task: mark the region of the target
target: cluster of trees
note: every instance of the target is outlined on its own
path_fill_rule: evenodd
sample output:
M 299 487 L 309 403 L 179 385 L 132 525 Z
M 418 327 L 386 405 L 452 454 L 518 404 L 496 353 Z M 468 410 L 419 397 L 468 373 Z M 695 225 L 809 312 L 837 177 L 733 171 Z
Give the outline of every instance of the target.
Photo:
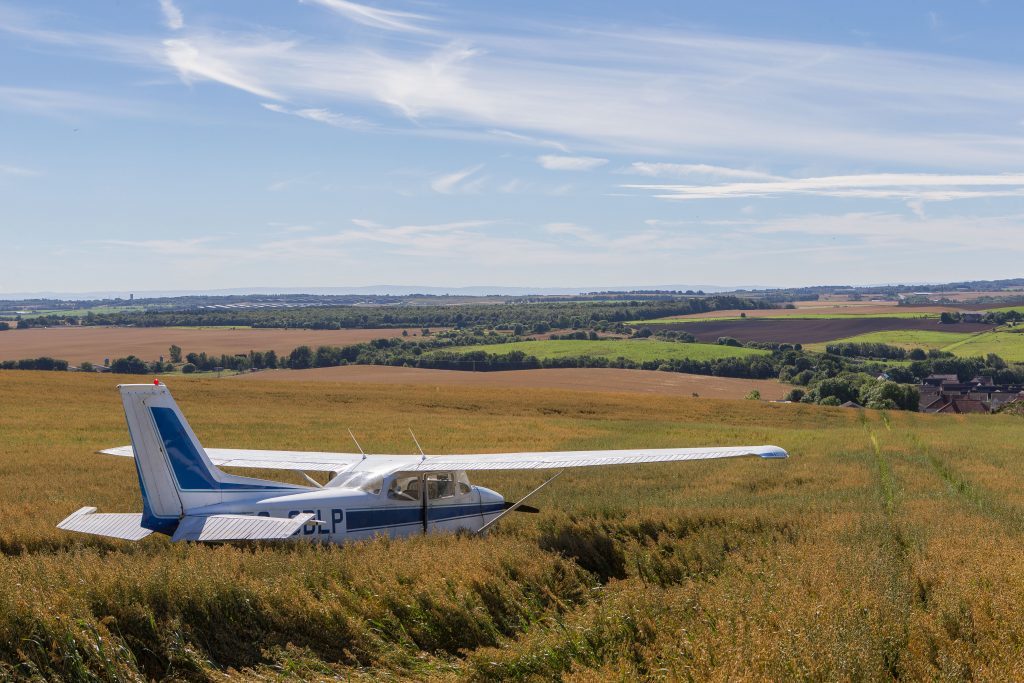
M 653 333 L 656 339 L 668 341 L 676 341 L 686 343 L 694 343 L 697 341 L 695 336 L 687 332 L 678 330 L 659 330 Z
M 0 362 L 0 369 L 11 370 L 29 370 L 58 371 L 66 371 L 69 365 L 68 361 L 49 357 L 40 357 L 35 358 L 16 360 L 8 360 Z
M 1009 323 L 1013 324 L 1021 322 L 1024 318 L 1024 314 L 1016 310 L 1010 310 L 1008 311 L 993 311 L 985 313 L 981 319 L 982 323 L 994 325 L 1001 325 Z M 945 324 L 955 324 L 963 321 L 963 316 L 961 312 L 942 312 L 940 315 L 940 323 Z
M 826 344 L 826 353 L 840 356 L 849 357 L 877 358 L 895 360 L 924 360 L 928 354 L 923 349 L 917 348 L 908 351 L 904 348 L 880 343 L 872 343 L 868 342 L 862 343 L 848 342 L 844 343 Z
M 598 332 L 592 329 L 587 331 L 579 330 L 571 333 L 561 334 L 554 334 L 550 336 L 550 339 L 555 340 L 599 340 Z
M 160 361 L 160 360 L 149 362 L 143 360 L 133 355 L 116 359 L 110 363 L 109 367 L 111 372 L 121 374 L 156 374 L 173 371 L 174 367 L 173 363 Z
M 274 328 L 339 329 L 346 328 L 443 327 L 464 328 L 476 326 L 510 330 L 520 325 L 525 332 L 541 333 L 553 328 L 608 329 L 628 321 L 729 309 L 771 308 L 776 305 L 763 300 L 724 296 L 671 300 L 575 301 L 544 301 L 533 303 L 471 304 L 459 306 L 316 306 L 289 308 L 197 309 L 174 311 L 119 311 L 99 313 L 49 315 L 20 321 L 28 326 L 78 325 L 167 326 L 246 326 Z
M 895 409 L 911 411 L 918 411 L 920 397 L 917 387 L 910 384 L 903 384 L 882 378 L 874 378 L 864 373 L 843 373 L 837 376 L 823 378 L 817 381 L 807 390 L 797 388 L 790 391 L 786 399 L 796 402 L 838 406 L 851 401 L 865 407 L 876 409 Z

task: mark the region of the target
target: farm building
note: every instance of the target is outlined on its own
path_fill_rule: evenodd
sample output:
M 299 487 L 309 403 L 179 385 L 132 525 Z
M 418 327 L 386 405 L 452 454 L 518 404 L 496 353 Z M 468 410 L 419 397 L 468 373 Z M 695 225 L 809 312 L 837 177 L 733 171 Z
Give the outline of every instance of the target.
M 920 396 L 919 411 L 931 413 L 986 413 L 991 412 L 1013 401 L 1024 399 L 1024 387 L 1013 385 L 995 385 L 991 377 L 976 377 L 968 382 L 960 382 L 956 375 L 931 375 L 923 380 L 918 388 Z

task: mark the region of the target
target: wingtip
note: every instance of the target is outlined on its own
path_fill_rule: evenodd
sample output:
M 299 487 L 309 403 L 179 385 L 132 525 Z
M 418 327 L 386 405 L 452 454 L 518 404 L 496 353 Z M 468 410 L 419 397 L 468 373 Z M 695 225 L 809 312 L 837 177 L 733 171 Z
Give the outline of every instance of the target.
M 761 458 L 768 459 L 784 459 L 789 457 L 787 451 L 777 446 L 765 446 L 764 451 L 759 454 Z

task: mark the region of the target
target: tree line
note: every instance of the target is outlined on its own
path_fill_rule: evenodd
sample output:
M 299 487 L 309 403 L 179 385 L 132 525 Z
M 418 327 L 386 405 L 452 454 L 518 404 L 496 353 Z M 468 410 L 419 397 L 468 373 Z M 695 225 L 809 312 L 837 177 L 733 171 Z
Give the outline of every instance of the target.
M 175 311 L 124 311 L 101 313 L 43 315 L 18 321 L 18 327 L 69 325 L 106 325 L 152 327 L 175 326 L 247 326 L 263 328 L 288 328 L 321 329 L 429 327 L 465 328 L 476 326 L 509 330 L 518 325 L 536 333 L 535 327 L 583 329 L 602 326 L 610 327 L 623 322 L 730 309 L 775 308 L 774 304 L 761 300 L 726 295 L 675 300 L 588 301 L 552 301 L 532 303 L 473 304 L 457 306 L 322 306 L 279 309 L 190 309 Z

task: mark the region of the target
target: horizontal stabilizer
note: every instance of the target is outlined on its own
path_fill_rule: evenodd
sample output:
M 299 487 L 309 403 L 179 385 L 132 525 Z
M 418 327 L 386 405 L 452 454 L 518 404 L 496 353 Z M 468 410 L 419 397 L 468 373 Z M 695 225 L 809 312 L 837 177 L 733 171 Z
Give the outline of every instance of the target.
M 141 526 L 142 515 L 138 513 L 106 513 L 96 514 L 96 507 L 84 507 L 69 516 L 57 525 L 59 529 L 126 540 L 139 541 L 154 532 Z
M 314 519 L 314 514 L 304 513 L 288 519 L 246 515 L 229 515 L 185 516 L 180 522 L 171 541 L 191 541 L 214 542 L 242 540 L 280 540 L 289 538 L 306 524 Z

